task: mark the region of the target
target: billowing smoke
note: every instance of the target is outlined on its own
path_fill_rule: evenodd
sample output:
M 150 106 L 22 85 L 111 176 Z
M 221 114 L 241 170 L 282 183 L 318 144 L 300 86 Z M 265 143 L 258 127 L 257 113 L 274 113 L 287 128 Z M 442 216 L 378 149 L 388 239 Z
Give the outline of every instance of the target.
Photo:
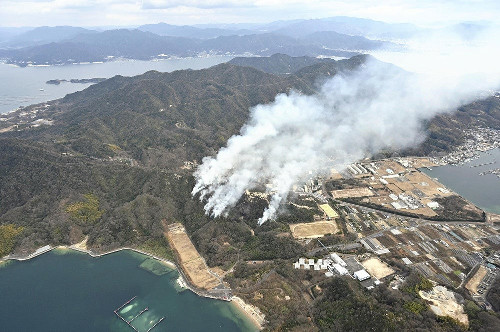
M 419 49 L 415 52 L 396 55 L 394 62 L 417 73 L 409 73 L 389 64 L 370 58 L 355 71 L 339 74 L 327 81 L 315 95 L 303 95 L 297 91 L 278 95 L 273 103 L 252 108 L 249 121 L 242 128 L 239 135 L 233 136 L 215 157 L 206 157 L 195 174 L 197 181 L 192 195 L 200 194 L 200 199 L 206 202 L 205 209 L 207 213 L 216 216 L 223 215 L 237 203 L 246 190 L 265 184 L 271 199 L 259 222 L 259 225 L 275 216 L 294 184 L 299 184 L 314 175 L 318 175 L 332 168 L 341 170 L 351 163 L 374 154 L 383 149 L 400 149 L 420 143 L 425 137 L 421 123 L 440 113 L 453 111 L 459 106 L 489 94 L 499 87 L 498 42 L 494 39 L 476 39 L 466 42 L 454 40 L 448 43 L 446 48 L 419 44 Z M 444 39 L 438 39 L 442 47 Z

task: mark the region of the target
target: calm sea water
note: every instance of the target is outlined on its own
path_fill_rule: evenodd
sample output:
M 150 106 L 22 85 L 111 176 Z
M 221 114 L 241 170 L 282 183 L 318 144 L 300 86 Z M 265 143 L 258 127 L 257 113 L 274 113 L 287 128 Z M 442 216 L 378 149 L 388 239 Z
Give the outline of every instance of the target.
M 146 307 L 150 309 L 130 323 L 140 332 L 144 332 L 162 317 L 166 318 L 151 331 L 249 331 L 254 329 L 248 320 L 231 304 L 226 302 L 202 298 L 187 290 L 178 293 L 174 285 L 178 275 L 176 270 L 167 269 L 166 274 L 158 275 L 138 266 L 145 261 L 151 258 L 131 251 L 124 251 L 97 258 L 74 251 L 58 249 L 28 261 L 20 262 L 8 262 L 0 266 L 0 331 L 73 331 L 106 331 L 135 332 L 114 314 L 114 310 L 133 297 L 138 296 L 131 304 L 122 308 L 119 312 L 129 321 Z
M 500 179 L 494 174 L 479 175 L 479 173 L 489 170 L 500 168 L 500 149 L 494 149 L 481 154 L 479 158 L 461 165 L 449 165 L 432 168 L 432 171 L 423 168 L 422 171 L 434 178 L 438 178 L 439 182 L 461 195 L 481 208 L 487 211 L 495 213 L 500 213 Z M 480 165 L 493 162 L 493 164 L 474 167 L 470 167 Z
M 222 56 L 212 56 L 214 57 L 196 58 L 174 59 L 151 61 L 126 60 L 95 64 L 83 64 L 41 67 L 17 67 L 5 64 L 0 64 L 0 114 L 13 110 L 20 107 L 64 97 L 67 94 L 82 90 L 91 84 L 84 84 L 64 82 L 59 85 L 50 85 L 45 82 L 52 79 L 70 79 L 93 78 L 97 77 L 108 78 L 118 75 L 129 76 L 139 75 L 150 70 L 156 70 L 162 72 L 169 72 L 182 69 L 203 69 L 221 63 L 229 61 L 232 57 Z

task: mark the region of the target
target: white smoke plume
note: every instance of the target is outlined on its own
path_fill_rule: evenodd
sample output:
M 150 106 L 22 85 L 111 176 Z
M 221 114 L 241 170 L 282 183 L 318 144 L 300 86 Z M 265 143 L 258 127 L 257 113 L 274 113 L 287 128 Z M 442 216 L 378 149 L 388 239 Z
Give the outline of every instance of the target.
M 337 75 L 325 83 L 317 94 L 311 96 L 293 92 L 278 95 L 273 103 L 252 108 L 249 120 L 238 135 L 232 136 L 215 157 L 206 157 L 195 173 L 197 181 L 192 193 L 206 202 L 205 211 L 214 216 L 225 215 L 247 190 L 266 183 L 271 200 L 258 224 L 275 217 L 281 204 L 285 201 L 292 186 L 332 168 L 342 170 L 349 164 L 387 148 L 398 149 L 416 145 L 425 138 L 422 128 L 422 121 L 427 120 L 440 113 L 453 111 L 459 106 L 490 94 L 500 86 L 500 75 L 498 38 L 489 38 L 485 33 L 482 38 L 465 41 L 458 39 L 447 40 L 445 47 L 444 38 L 429 39 L 427 44 L 420 41 L 418 49 L 408 53 L 378 55 L 414 72 L 410 74 L 388 64 L 375 60 L 369 60 L 354 72 Z

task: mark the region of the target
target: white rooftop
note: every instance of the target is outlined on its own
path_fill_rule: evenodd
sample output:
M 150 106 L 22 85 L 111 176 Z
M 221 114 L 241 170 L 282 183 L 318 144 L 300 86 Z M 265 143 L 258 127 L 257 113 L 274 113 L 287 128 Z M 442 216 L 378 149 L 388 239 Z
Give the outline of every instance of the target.
M 405 257 L 406 258 L 402 258 L 403 262 L 408 265 L 412 264 L 411 260 Z
M 430 208 L 434 209 L 439 208 L 439 203 L 438 203 L 434 201 L 430 201 L 432 202 L 428 202 L 427 205 Z
M 337 273 L 341 274 L 339 275 L 344 275 L 348 274 L 348 270 L 340 265 L 338 264 L 333 264 L 333 266 Z
M 354 277 L 360 281 L 362 281 L 370 278 L 371 277 L 365 269 L 354 272 Z

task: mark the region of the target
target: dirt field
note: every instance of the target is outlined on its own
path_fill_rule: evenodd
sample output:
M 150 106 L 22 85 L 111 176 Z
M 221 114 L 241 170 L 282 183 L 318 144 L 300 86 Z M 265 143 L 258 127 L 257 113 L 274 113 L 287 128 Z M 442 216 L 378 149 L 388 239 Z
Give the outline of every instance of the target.
M 392 183 L 387 184 L 386 187 L 391 191 L 389 192 L 396 194 L 394 195 L 398 195 L 404 192 L 399 188 L 399 187 Z
M 437 214 L 435 211 L 428 207 L 422 207 L 424 208 L 414 209 L 416 210 L 411 210 L 411 212 L 421 215 L 429 217 L 436 216 Z
M 381 279 L 390 275 L 394 273 L 394 270 L 390 268 L 387 264 L 384 263 L 379 259 L 375 257 L 372 257 L 361 263 L 366 270 L 373 276 L 378 279 Z
M 417 171 L 418 172 L 412 172 L 406 175 L 406 177 L 414 186 L 416 188 L 422 191 L 425 195 L 429 197 L 433 197 L 434 195 L 442 197 L 449 196 L 454 192 L 444 193 L 437 188 L 445 188 L 445 186 L 429 177 L 429 176 L 421 172 Z
M 374 196 L 369 198 L 369 201 L 374 204 L 382 205 L 386 205 L 391 203 L 394 202 L 389 196 Z
M 500 215 L 498 214 L 491 213 L 487 213 L 488 222 L 492 223 L 496 222 L 500 222 Z
M 338 232 L 337 224 L 333 221 L 318 221 L 318 222 L 291 224 L 289 225 L 292 233 L 293 237 L 298 238 L 318 238 L 323 236 L 326 234 L 334 234 Z
M 453 194 L 451 191 L 447 192 L 442 192 L 437 188 L 445 188 L 445 186 L 438 182 L 434 180 L 425 174 L 417 171 L 412 172 L 408 173 L 401 177 L 393 178 L 387 178 L 386 180 L 389 184 L 385 186 L 392 192 L 397 195 L 403 192 L 411 194 L 412 191 L 416 189 L 420 190 L 427 197 L 432 197 L 437 196 L 442 197 L 449 196 Z
M 332 168 L 330 171 L 330 179 L 335 180 L 342 179 L 342 175 L 336 170 Z
M 199 288 L 209 290 L 220 284 L 219 279 L 212 275 L 205 262 L 199 254 L 186 233 L 183 225 L 179 223 L 175 223 L 168 226 L 167 238 L 170 245 L 178 255 L 181 266 L 186 275 L 195 286 Z
M 487 270 L 484 266 L 480 266 L 478 270 L 472 278 L 467 282 L 466 287 L 471 293 L 476 294 L 477 294 L 477 288 L 482 279 L 486 276 L 487 272 Z
M 393 183 L 393 184 L 398 187 L 401 191 L 405 192 L 409 192 L 416 188 L 415 187 L 412 182 L 405 182 L 397 181 L 400 178 L 395 178 L 397 179 L 392 179 L 395 180 Z
M 436 197 L 446 197 L 454 194 L 453 192 L 447 189 L 440 183 L 423 173 L 414 169 L 409 168 L 410 171 L 403 174 L 398 177 L 386 178 L 385 190 L 377 190 L 377 196 L 370 197 L 369 199 L 371 203 L 382 205 L 389 205 L 394 201 L 388 197 L 389 192 L 398 196 L 402 194 L 416 198 L 424 206 L 417 209 L 409 210 L 407 211 L 428 217 L 432 217 L 438 214 L 431 208 L 426 205 L 427 203 L 435 201 Z M 388 167 L 392 165 L 388 162 L 384 162 L 381 166 Z M 473 206 L 467 207 L 464 208 L 473 210 L 478 209 Z
M 408 158 L 404 158 L 405 160 L 409 162 L 410 166 L 416 168 L 430 167 L 434 167 L 438 165 L 437 164 L 433 162 L 428 158 L 424 157 L 410 157 Z
M 395 160 L 382 160 L 384 161 L 379 161 L 375 163 L 379 168 L 377 170 L 378 175 L 382 176 L 389 175 L 394 174 L 386 171 L 388 170 L 386 169 L 390 169 L 395 173 L 400 173 L 405 171 L 405 168 Z
M 358 197 L 362 197 L 373 196 L 374 194 L 369 188 L 365 187 L 358 187 L 360 188 L 355 188 L 339 190 L 335 190 L 331 192 L 333 198 L 339 198 Z

